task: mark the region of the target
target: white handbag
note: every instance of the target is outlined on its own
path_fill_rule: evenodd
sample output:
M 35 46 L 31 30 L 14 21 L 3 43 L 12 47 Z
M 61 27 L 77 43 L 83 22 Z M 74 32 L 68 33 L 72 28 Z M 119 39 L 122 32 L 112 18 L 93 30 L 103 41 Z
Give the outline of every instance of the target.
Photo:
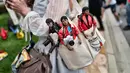
M 92 26 L 91 28 L 85 31 L 84 32 L 84 33 L 87 37 L 88 42 L 89 41 L 91 47 L 97 51 L 99 51 L 101 46 L 100 45 L 100 40 L 97 35 L 96 33 L 97 32 L 93 30 L 96 29 Z
M 72 70 L 76 70 L 82 68 L 91 64 L 93 60 L 92 55 L 90 53 L 90 51 L 89 51 L 87 46 L 84 45 L 86 44 L 82 42 L 82 44 L 79 44 L 78 42 L 78 38 L 77 38 L 73 41 L 76 43 L 72 46 L 70 47 L 73 47 L 74 50 L 72 51 L 68 50 L 67 47 L 61 44 L 60 45 L 59 49 L 58 50 L 61 57 L 65 63 L 68 69 Z
M 84 30 L 84 34 L 88 37 L 87 38 L 86 42 L 89 48 L 93 58 L 95 58 L 100 51 L 101 47 L 101 42 L 103 46 L 105 42 L 105 40 L 96 27 L 94 32 L 93 27 L 93 25 L 91 28 L 85 31 Z M 95 35 L 92 35 L 92 31 L 94 34 Z

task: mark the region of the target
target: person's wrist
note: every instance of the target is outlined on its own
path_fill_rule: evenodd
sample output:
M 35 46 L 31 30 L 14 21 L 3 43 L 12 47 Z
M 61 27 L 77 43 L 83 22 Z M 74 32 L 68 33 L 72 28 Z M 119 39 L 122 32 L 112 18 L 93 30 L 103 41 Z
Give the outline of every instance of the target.
M 25 16 L 30 12 L 30 9 L 28 8 L 24 8 L 21 13 L 24 17 Z

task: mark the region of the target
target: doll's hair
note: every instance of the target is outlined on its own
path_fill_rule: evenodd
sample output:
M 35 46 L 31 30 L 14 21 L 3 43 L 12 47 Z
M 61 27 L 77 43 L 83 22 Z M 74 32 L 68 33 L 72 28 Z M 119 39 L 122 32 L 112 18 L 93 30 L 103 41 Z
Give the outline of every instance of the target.
M 62 21 L 63 20 L 67 20 L 69 19 L 65 16 L 62 16 L 61 19 L 61 23 Z
M 82 8 L 82 13 L 83 13 L 87 10 L 89 10 L 89 7 L 86 6 Z
M 54 21 L 50 18 L 48 18 L 47 20 L 46 18 L 46 23 L 48 23 L 52 22 L 54 25 Z

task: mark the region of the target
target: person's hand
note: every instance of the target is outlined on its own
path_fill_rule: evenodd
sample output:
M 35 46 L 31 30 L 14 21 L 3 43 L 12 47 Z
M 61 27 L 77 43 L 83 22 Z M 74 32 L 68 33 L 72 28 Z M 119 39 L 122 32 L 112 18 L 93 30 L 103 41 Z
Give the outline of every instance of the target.
M 6 3 L 7 7 L 19 13 L 24 16 L 26 16 L 29 11 L 30 13 L 30 10 L 27 5 L 25 1 L 26 0 L 6 0 Z

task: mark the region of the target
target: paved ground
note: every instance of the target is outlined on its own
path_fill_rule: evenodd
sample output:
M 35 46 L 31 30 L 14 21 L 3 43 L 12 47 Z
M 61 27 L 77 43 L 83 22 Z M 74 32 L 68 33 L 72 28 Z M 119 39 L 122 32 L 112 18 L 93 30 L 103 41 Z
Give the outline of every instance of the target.
M 122 28 L 126 25 L 125 20 L 127 18 L 123 17 L 124 15 L 121 16 L 122 21 L 123 19 L 123 24 L 119 26 L 121 27 L 118 26 L 116 21 L 113 15 L 109 12 L 107 14 L 107 20 L 108 24 L 107 24 L 109 36 L 109 40 L 107 40 L 107 42 L 109 41 L 111 42 L 106 44 L 109 45 L 107 49 L 108 58 L 109 64 L 110 73 L 129 73 L 130 71 L 130 55 L 129 57 L 130 53 L 130 46 L 128 45 L 129 37 L 128 35 L 130 34 L 129 31 L 124 31 L 122 32 L 121 28 Z
M 126 38 L 129 45 L 130 45 L 130 30 L 126 31 L 123 30 L 123 29 L 127 24 L 126 20 L 126 16 L 125 9 L 122 9 L 120 13 L 121 13 L 120 18 L 121 16 L 121 19 L 123 22 L 122 26 L 121 24 L 120 26 L 122 30 L 124 35 Z
M 130 42 L 130 30 L 127 31 L 121 30 L 127 25 L 126 20 L 125 10 L 121 10 L 123 11 L 120 11 L 121 15 L 121 19 L 123 22 L 123 24 L 119 26 L 114 17 L 109 10 L 106 16 L 106 23 L 104 24 L 106 29 L 105 28 L 105 32 L 103 32 L 103 35 L 105 35 L 106 43 L 105 49 L 103 49 L 104 51 L 103 55 L 102 52 L 98 55 L 93 64 L 87 67 L 87 73 L 129 73 L 130 71 L 130 56 L 129 55 L 130 51 L 130 46 L 129 48 Z
M 102 47 L 101 51 L 97 56 L 92 64 L 85 68 L 86 72 L 87 73 L 108 73 L 107 67 L 108 69 L 107 64 L 107 59 L 106 52 L 104 47 Z M 104 31 L 100 32 L 103 37 L 105 36 L 104 32 L 102 32 Z M 77 23 L 76 21 L 78 21 L 76 19 L 72 22 Z
M 108 73 L 108 69 L 107 71 L 108 67 L 107 65 L 108 65 L 106 52 L 105 48 L 107 47 L 104 48 L 103 46 L 99 55 L 98 54 L 94 62 L 92 63 L 94 64 L 89 65 L 91 66 L 86 67 L 86 73 Z M 88 6 L 87 1 L 85 4 L 84 0 L 83 1 L 83 3 L 82 1 L 80 5 L 83 7 L 84 5 Z M 101 32 L 102 36 L 105 36 L 104 32 Z

